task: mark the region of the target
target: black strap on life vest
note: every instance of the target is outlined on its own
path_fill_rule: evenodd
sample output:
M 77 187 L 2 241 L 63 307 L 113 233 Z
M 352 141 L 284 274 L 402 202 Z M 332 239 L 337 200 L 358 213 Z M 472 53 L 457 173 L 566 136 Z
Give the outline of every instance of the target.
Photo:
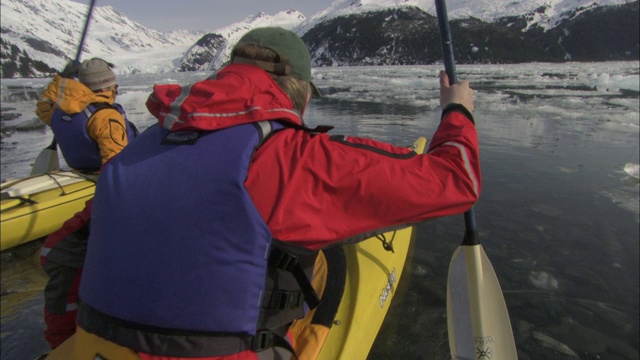
M 293 357 L 297 359 L 295 351 L 291 345 L 285 338 L 288 325 L 272 330 L 263 330 L 257 331 L 256 335 L 207 332 L 169 329 L 140 324 L 116 318 L 101 312 L 79 301 L 78 324 L 86 331 L 97 335 L 109 341 L 134 350 L 157 355 L 183 357 L 193 357 L 220 356 L 233 354 L 251 349 L 257 353 L 267 350 L 272 347 L 280 347 L 291 353 Z
M 311 310 L 319 305 L 320 301 L 319 297 L 313 288 L 302 267 L 295 256 L 278 247 L 274 247 L 272 250 L 268 261 L 269 265 L 281 270 L 288 271 L 293 275 L 301 289 L 305 301 Z M 271 295 L 276 295 L 275 301 L 273 298 L 265 303 L 284 304 L 293 304 L 301 300 L 296 296 L 295 292 L 275 291 Z
M 111 104 L 103 102 L 95 102 L 88 105 L 95 107 L 92 111 L 87 108 L 85 108 L 85 114 L 89 120 L 90 118 L 98 112 L 105 109 L 113 109 L 119 112 L 123 117 L 125 121 L 125 125 L 131 128 L 133 132 L 135 137 L 136 137 L 141 133 L 137 128 L 133 122 L 127 120 L 126 116 L 121 112 L 119 108 Z
M 90 110 L 88 106 L 86 109 L 86 114 L 89 119 L 95 114 L 100 111 L 106 109 L 113 109 L 119 112 L 117 108 L 114 106 L 108 103 L 102 102 L 95 102 L 88 105 L 93 106 L 94 110 Z
M 298 356 L 292 346 L 284 337 L 276 332 L 269 330 L 264 330 L 262 331 L 257 331 L 256 335 L 252 337 L 251 349 L 256 353 L 259 359 L 261 359 L 260 352 L 267 350 L 271 348 L 279 347 L 284 349 L 288 351 L 294 359 L 298 360 Z
M 289 324 L 271 329 L 259 329 L 255 335 L 241 334 L 228 334 L 168 329 L 139 324 L 112 317 L 80 302 L 80 309 L 78 315 L 78 323 L 89 332 L 98 334 L 108 340 L 132 349 L 149 353 L 158 353 L 158 347 L 171 350 L 157 355 L 192 357 L 226 355 L 244 351 L 250 349 L 257 353 L 259 359 L 267 360 L 270 356 L 269 348 L 280 348 L 290 353 L 294 360 L 298 358 L 291 344 L 285 338 Z M 302 297 L 298 291 L 271 290 L 265 303 L 272 305 L 277 309 L 288 309 L 301 306 L 303 297 L 310 308 L 315 308 L 319 305 L 320 301 L 296 256 L 293 255 L 278 247 L 274 246 L 269 259 L 269 265 L 283 271 L 291 272 L 302 291 Z M 167 349 L 166 344 L 171 344 Z
M 299 307 L 304 303 L 305 299 L 304 293 L 300 291 L 275 290 L 273 291 L 265 291 L 265 301 L 262 307 L 269 309 L 279 309 L 281 310 L 294 308 Z

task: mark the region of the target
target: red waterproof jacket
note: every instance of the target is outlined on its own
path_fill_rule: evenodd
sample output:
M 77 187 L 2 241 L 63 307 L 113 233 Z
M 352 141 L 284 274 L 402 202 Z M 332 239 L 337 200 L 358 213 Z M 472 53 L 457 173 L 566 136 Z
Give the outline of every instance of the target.
M 469 209 L 479 196 L 481 184 L 477 134 L 471 115 L 463 106 L 454 104 L 443 111 L 441 124 L 432 138 L 426 155 L 406 156 L 412 152 L 406 148 L 363 138 L 316 133 L 295 127 L 276 132 L 255 152 L 245 184 L 253 200 L 275 238 L 313 249 L 318 249 L 336 242 L 361 240 L 381 230 L 444 216 L 461 213 Z M 224 88 L 216 81 L 202 81 L 187 87 L 176 85 L 157 85 L 147 103 L 148 110 L 159 119 L 160 125 L 170 130 L 214 130 L 244 123 L 275 119 L 294 125 L 302 125 L 300 116 L 293 110 L 289 99 L 265 71 L 251 65 L 231 64 L 218 73 L 216 78 L 226 82 Z M 236 88 L 229 92 L 229 83 L 235 84 L 234 77 L 238 79 Z
M 476 130 L 462 107 L 452 107 L 445 112 L 438 130 L 431 140 L 427 154 L 408 157 L 401 156 L 411 152 L 405 147 L 400 147 L 363 138 L 317 134 L 290 129 L 278 132 L 257 150 L 250 168 L 246 185 L 258 209 L 268 225 L 274 238 L 306 247 L 316 249 L 341 241 L 358 241 L 387 229 L 425 220 L 465 212 L 476 201 L 480 190 L 480 174 Z
M 55 348 L 61 344 L 68 338 L 76 332 L 76 318 L 78 310 L 78 292 L 82 269 L 86 253 L 88 230 L 91 212 L 92 198 L 86 202 L 84 209 L 65 222 L 61 228 L 47 237 L 43 245 L 40 258 L 41 265 L 50 278 L 44 289 L 45 299 L 44 316 L 46 327 L 44 335 L 51 347 Z

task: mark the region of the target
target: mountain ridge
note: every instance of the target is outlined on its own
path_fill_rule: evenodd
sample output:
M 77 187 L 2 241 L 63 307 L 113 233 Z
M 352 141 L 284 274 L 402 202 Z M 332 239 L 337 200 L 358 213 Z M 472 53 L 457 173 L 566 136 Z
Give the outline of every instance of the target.
M 270 15 L 259 11 L 237 23 L 211 31 L 189 31 L 179 30 L 166 33 L 146 28 L 110 6 L 95 7 L 82 57 L 102 57 L 116 64 L 118 73 L 158 73 L 176 71 L 213 71 L 228 60 L 232 46 L 247 31 L 260 26 L 281 26 L 297 32 L 308 45 L 312 53 L 314 66 L 421 64 L 439 62 L 441 58 L 440 43 L 432 0 L 336 0 L 327 8 L 308 18 L 292 8 Z M 638 0 L 530 0 L 517 2 L 506 0 L 449 0 L 448 5 L 457 61 L 461 63 L 498 63 L 540 61 L 597 61 L 638 59 Z M 88 6 L 66 0 L 2 0 L 0 49 L 2 54 L 2 77 L 22 77 L 51 76 L 74 57 Z M 624 32 L 624 37 L 615 35 Z

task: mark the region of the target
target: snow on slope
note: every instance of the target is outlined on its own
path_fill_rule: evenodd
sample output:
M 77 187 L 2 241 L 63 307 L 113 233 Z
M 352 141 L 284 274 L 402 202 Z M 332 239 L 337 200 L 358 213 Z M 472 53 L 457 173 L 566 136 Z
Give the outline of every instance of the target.
M 269 26 L 278 26 L 292 30 L 301 24 L 306 19 L 304 15 L 296 10 L 290 9 L 288 10 L 279 12 L 274 15 L 269 15 L 263 12 L 257 14 L 246 18 L 242 21 L 231 25 L 212 31 L 223 36 L 227 40 L 225 48 L 219 50 L 217 56 L 209 65 L 209 70 L 217 69 L 230 57 L 230 53 L 232 48 L 243 35 L 255 28 Z
M 578 13 L 591 7 L 629 3 L 635 0 L 448 0 L 446 4 L 449 19 L 474 17 L 487 21 L 492 21 L 499 18 L 510 16 L 529 15 L 528 27 L 537 24 L 546 29 L 553 28 L 556 24 L 567 16 L 567 12 L 579 9 Z M 319 23 L 338 16 L 369 11 L 374 11 L 403 6 L 416 6 L 435 16 L 436 12 L 434 0 L 336 0 L 326 9 L 316 14 L 295 30 L 302 34 Z
M 110 6 L 96 6 L 93 11 L 81 58 L 102 57 L 117 64 L 116 71 L 120 73 L 143 72 L 160 72 L 173 70 L 173 61 L 202 35 L 194 32 L 176 31 L 165 33 L 149 29 L 131 20 Z M 66 0 L 2 0 L 0 13 L 3 40 L 12 43 L 25 50 L 31 58 L 42 61 L 56 68 L 62 68 L 68 60 L 75 58 L 89 6 Z
M 120 74 L 139 73 L 160 73 L 175 70 L 179 65 L 180 59 L 206 32 L 183 31 L 161 32 L 147 28 L 131 20 L 124 14 L 109 6 L 96 6 L 93 12 L 83 50 L 81 60 L 93 57 L 101 57 L 116 64 L 116 72 Z M 2 0 L 1 7 L 2 39 L 25 50 L 32 59 L 39 60 L 57 69 L 62 69 L 68 61 L 75 57 L 88 10 L 87 5 L 65 0 Z M 292 29 L 306 19 L 304 15 L 296 10 L 291 9 L 271 15 L 260 12 L 237 23 L 210 31 L 219 34 L 227 39 L 227 49 L 220 53 L 216 64 L 220 65 L 225 61 L 233 44 L 248 31 L 256 27 L 276 25 Z
M 116 72 L 121 74 L 134 73 L 161 73 L 176 70 L 181 59 L 205 33 L 184 31 L 161 32 L 147 28 L 131 20 L 111 6 L 97 6 L 94 10 L 81 59 L 100 57 L 117 64 Z M 0 5 L 2 40 L 7 43 L 16 45 L 33 59 L 43 61 L 52 67 L 60 69 L 75 56 L 88 9 L 87 5 L 65 0 L 1 0 Z M 404 6 L 418 6 L 431 14 L 435 14 L 434 0 L 336 0 L 327 8 L 308 18 L 293 9 L 270 15 L 261 12 L 240 22 L 210 31 L 224 37 L 226 42 L 210 65 L 210 69 L 217 68 L 228 59 L 230 50 L 240 37 L 253 28 L 263 26 L 276 25 L 291 29 L 302 35 L 318 23 L 338 16 Z M 450 19 L 472 16 L 488 21 L 507 16 L 527 15 L 528 26 L 539 25 L 545 28 L 552 28 L 570 12 L 576 14 L 591 7 L 629 3 L 635 0 L 448 0 L 447 6 Z

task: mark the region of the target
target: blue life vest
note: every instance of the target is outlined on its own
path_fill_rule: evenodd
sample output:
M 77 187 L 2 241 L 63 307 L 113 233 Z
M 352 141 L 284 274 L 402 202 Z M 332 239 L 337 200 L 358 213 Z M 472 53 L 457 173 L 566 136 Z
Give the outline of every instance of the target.
M 272 239 L 269 229 L 255 207 L 244 185 L 252 155 L 263 139 L 257 122 L 214 131 L 203 132 L 185 131 L 171 133 L 157 126 L 148 129 L 103 168 L 96 189 L 88 250 L 80 291 L 81 300 L 93 309 L 112 317 L 144 326 L 206 332 L 255 334 L 260 319 Z
M 102 166 L 102 160 L 98 144 L 89 135 L 87 131 L 87 124 L 90 118 L 98 111 L 109 108 L 112 108 L 121 113 L 125 120 L 128 142 L 137 136 L 138 132 L 134 124 L 127 119 L 125 112 L 121 105 L 115 103 L 111 105 L 106 103 L 94 103 L 89 105 L 81 112 L 74 114 L 68 114 L 59 109 L 55 110 L 52 116 L 50 124 L 65 161 L 71 168 L 83 171 L 98 171 Z

